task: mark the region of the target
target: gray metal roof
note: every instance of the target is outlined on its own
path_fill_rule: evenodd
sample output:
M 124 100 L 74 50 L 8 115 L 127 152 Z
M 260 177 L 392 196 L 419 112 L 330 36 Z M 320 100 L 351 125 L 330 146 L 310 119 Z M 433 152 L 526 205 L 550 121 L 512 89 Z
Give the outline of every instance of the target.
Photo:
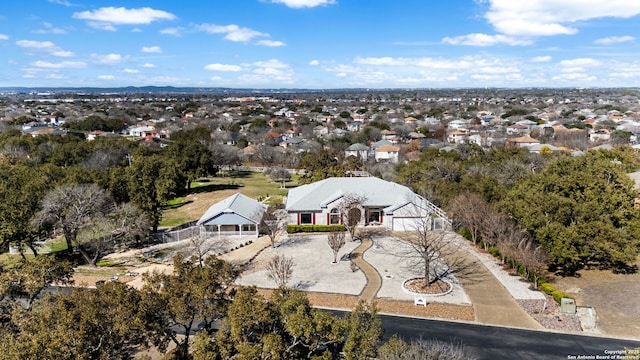
M 211 206 L 202 216 L 198 221 L 196 225 L 209 224 L 223 224 L 218 222 L 224 219 L 236 222 L 226 223 L 227 224 L 243 224 L 256 223 L 260 222 L 261 218 L 266 206 L 257 201 L 242 194 L 237 193 Z M 226 216 L 223 218 L 219 218 L 223 214 L 234 214 L 239 217 L 235 217 Z M 251 221 L 249 222 L 241 222 L 240 218 Z
M 319 211 L 330 203 L 348 195 L 353 195 L 365 198 L 364 206 L 368 207 L 395 208 L 405 204 L 416 199 L 417 195 L 407 187 L 402 185 L 387 181 L 374 177 L 344 177 L 340 178 L 330 178 L 295 188 L 289 191 L 286 202 L 286 210 L 291 211 Z
M 361 143 L 355 143 L 346 148 L 346 151 L 358 151 L 369 150 L 369 147 Z

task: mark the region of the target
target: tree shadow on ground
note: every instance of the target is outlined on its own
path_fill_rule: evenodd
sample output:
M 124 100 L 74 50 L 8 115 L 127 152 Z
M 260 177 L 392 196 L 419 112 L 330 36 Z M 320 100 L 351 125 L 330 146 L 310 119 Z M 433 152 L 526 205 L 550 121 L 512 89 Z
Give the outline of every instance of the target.
M 191 188 L 188 192 L 188 194 L 194 194 L 224 190 L 233 190 L 238 189 L 242 186 L 241 185 L 235 184 L 210 184 L 202 186 L 196 187 Z
M 312 237 L 305 235 L 288 235 L 287 239 L 279 241 L 279 246 L 294 246 L 306 244 L 312 241 Z
M 314 281 L 303 280 L 294 284 L 293 288 L 299 290 L 307 290 L 317 283 Z

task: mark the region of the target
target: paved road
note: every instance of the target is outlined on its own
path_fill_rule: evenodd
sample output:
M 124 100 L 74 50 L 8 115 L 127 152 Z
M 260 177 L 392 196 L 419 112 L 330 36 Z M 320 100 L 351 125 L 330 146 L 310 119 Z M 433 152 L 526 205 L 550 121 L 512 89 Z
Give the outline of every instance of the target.
M 485 359 L 497 360 L 504 359 L 568 359 L 570 355 L 586 355 L 590 356 L 605 355 L 605 350 L 622 350 L 626 347 L 633 348 L 640 348 L 640 342 L 585 336 L 573 335 L 481 325 L 388 316 L 381 316 L 383 326 L 385 330 L 384 341 L 388 340 L 394 333 L 406 340 L 415 339 L 435 339 L 463 344 L 467 352 L 480 360 Z

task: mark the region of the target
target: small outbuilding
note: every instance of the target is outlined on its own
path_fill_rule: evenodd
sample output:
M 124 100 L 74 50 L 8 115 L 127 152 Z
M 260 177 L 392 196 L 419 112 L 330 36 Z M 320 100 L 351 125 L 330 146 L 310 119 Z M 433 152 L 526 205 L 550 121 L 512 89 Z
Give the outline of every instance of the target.
M 218 237 L 227 236 L 259 236 L 259 224 L 267 206 L 243 194 L 237 193 L 211 206 L 197 222 L 197 226 L 200 226 L 200 233 L 208 237 L 217 235 Z

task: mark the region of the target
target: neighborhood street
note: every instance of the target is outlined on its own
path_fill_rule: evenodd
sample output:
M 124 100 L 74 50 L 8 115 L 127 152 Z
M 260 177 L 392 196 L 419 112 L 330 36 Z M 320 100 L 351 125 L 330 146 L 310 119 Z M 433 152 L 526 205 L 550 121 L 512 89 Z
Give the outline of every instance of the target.
M 568 359 L 568 355 L 583 356 L 607 355 L 607 351 L 623 350 L 627 348 L 640 348 L 640 342 L 598 337 L 574 335 L 542 331 L 537 331 L 463 323 L 411 318 L 381 315 L 382 323 L 385 332 L 383 341 L 387 341 L 393 334 L 397 334 L 403 339 L 407 341 L 414 339 L 437 340 L 462 344 L 467 352 L 479 360 L 520 359 Z

